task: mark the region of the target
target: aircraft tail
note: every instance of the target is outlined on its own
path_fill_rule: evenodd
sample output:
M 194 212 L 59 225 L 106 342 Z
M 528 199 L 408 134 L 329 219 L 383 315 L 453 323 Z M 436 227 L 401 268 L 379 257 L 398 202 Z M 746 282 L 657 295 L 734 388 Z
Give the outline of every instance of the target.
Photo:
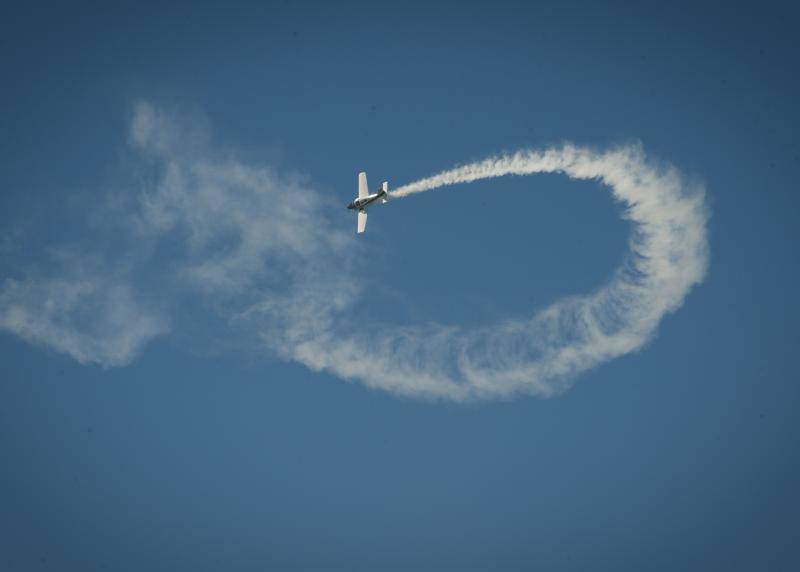
M 382 197 L 382 203 L 387 203 L 389 198 L 388 191 L 388 182 L 384 181 L 382 185 L 383 196 Z

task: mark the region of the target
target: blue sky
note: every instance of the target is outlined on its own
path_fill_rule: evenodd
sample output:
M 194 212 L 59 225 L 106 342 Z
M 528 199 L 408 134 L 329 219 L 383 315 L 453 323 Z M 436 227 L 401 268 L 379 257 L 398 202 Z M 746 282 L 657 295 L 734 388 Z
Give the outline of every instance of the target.
M 0 438 L 3 529 L 0 562 L 12 570 L 202 570 L 418 569 L 443 570 L 794 569 L 798 430 L 792 332 L 798 317 L 795 171 L 798 165 L 796 10 L 788 3 L 730 6 L 649 3 L 349 4 L 284 3 L 264 4 L 5 7 L 2 19 L 0 146 L 0 372 Z M 551 398 L 523 389 L 432 396 L 418 374 L 453 365 L 422 355 L 426 339 L 399 354 L 394 333 L 441 323 L 468 332 L 529 317 L 563 299 L 602 291 L 629 258 L 632 223 L 602 184 L 552 173 L 481 180 L 402 198 L 371 210 L 367 235 L 356 237 L 354 215 L 343 208 L 356 193 L 356 172 L 366 169 L 373 187 L 388 178 L 391 189 L 491 155 L 561 147 L 566 141 L 599 153 L 640 145 L 650 167 L 676 166 L 687 194 L 704 187 L 709 266 L 703 273 L 682 262 L 680 275 L 697 278 L 632 351 L 555 380 L 566 390 Z M 352 372 L 347 364 L 375 364 L 342 348 L 361 331 L 370 340 L 365 351 L 390 365 Z M 499 387 L 508 352 L 470 338 L 493 367 L 490 388 Z M 316 331 L 331 332 L 323 367 L 298 349 Z M 686 254 L 686 230 L 669 234 Z M 644 299 L 657 306 L 665 289 Z

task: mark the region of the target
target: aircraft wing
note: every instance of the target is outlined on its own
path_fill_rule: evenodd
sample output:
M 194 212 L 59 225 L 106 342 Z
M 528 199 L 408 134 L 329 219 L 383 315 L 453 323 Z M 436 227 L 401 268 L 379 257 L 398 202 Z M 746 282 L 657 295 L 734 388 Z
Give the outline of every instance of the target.
M 362 233 L 365 231 L 367 219 L 367 212 L 363 210 L 358 211 L 357 228 L 358 226 L 357 232 Z
M 358 198 L 363 198 L 369 195 L 369 191 L 368 189 L 366 172 L 360 172 L 358 176 Z

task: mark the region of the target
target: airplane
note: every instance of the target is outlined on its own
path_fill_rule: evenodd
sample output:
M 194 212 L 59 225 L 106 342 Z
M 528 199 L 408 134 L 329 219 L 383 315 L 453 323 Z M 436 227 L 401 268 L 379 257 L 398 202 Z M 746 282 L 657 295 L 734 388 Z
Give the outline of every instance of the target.
M 357 233 L 364 233 L 367 219 L 367 209 L 379 200 L 383 204 L 388 202 L 388 182 L 383 182 L 382 186 L 373 194 L 369 194 L 366 173 L 361 171 L 358 176 L 358 197 L 346 206 L 349 210 L 358 210 L 357 225 Z

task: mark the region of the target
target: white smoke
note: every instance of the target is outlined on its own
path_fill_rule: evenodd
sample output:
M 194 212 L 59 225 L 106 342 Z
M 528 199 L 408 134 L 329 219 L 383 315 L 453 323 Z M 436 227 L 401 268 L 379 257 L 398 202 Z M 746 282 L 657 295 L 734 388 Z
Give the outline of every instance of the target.
M 523 151 L 459 167 L 399 188 L 392 193 L 394 199 L 441 187 L 512 174 L 561 173 L 572 178 L 598 180 L 623 204 L 632 228 L 628 258 L 610 282 L 591 294 L 566 298 L 532 316 L 471 329 L 455 325 L 396 326 L 378 323 L 361 313 L 357 325 L 352 318 L 361 287 L 350 261 L 359 258 L 354 233 L 329 220 L 326 198 L 313 190 L 304 177 L 280 175 L 268 167 L 254 166 L 210 150 L 205 133 L 183 128 L 163 112 L 143 102 L 138 105 L 131 125 L 131 144 L 157 168 L 129 201 L 129 209 L 101 213 L 113 230 L 109 245 L 128 237 L 104 256 L 79 248 L 68 273 L 45 263 L 37 274 L 6 279 L 0 286 L 0 328 L 88 363 L 109 367 L 129 364 L 152 338 L 183 328 L 176 307 L 213 315 L 227 328 L 223 335 L 228 345 L 251 345 L 317 370 L 399 394 L 459 401 L 527 394 L 551 397 L 569 387 L 578 373 L 642 347 L 653 336 L 662 317 L 679 307 L 692 287 L 702 281 L 707 265 L 706 212 L 702 189 L 689 187 L 674 168 L 660 168 L 647 161 L 640 147 L 632 145 L 601 153 L 569 145 L 542 151 Z
M 284 348 L 286 354 L 316 370 L 325 369 L 341 377 L 358 380 L 370 386 L 405 394 L 463 400 L 474 398 L 505 397 L 519 393 L 550 396 L 567 389 L 576 374 L 642 347 L 653 336 L 662 317 L 680 307 L 691 288 L 703 280 L 708 262 L 704 194 L 701 188 L 689 188 L 675 168 L 659 168 L 647 162 L 640 146 L 626 146 L 603 153 L 570 145 L 542 151 L 527 150 L 462 166 L 396 189 L 391 196 L 398 198 L 451 185 L 512 174 L 561 173 L 575 179 L 594 179 L 611 189 L 613 197 L 625 206 L 625 216 L 632 224 L 628 257 L 610 282 L 592 294 L 565 298 L 530 317 L 468 330 L 457 326 L 430 326 L 401 329 L 373 327 L 363 335 L 341 336 L 333 332 L 290 341 Z

